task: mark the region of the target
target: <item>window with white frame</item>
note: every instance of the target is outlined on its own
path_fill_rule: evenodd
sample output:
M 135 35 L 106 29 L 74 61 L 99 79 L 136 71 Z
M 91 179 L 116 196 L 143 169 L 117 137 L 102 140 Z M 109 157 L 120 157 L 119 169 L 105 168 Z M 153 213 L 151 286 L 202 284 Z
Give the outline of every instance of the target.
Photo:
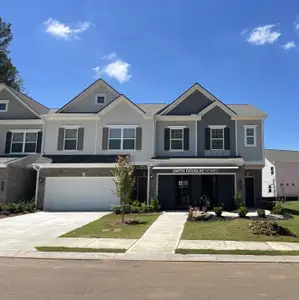
M 248 147 L 255 147 L 256 145 L 256 125 L 244 125 L 245 135 L 245 146 Z
M 179 151 L 184 149 L 184 128 L 170 128 L 170 150 L 175 151 Z
M 10 101 L 6 100 L 0 100 L 0 112 L 7 112 L 8 106 L 8 102 Z
M 98 93 L 97 95 L 96 93 L 95 99 L 95 103 L 98 104 L 102 105 L 105 104 L 106 100 L 106 94 L 104 93 Z
M 64 133 L 64 150 L 77 150 L 78 142 L 78 128 L 73 128 L 69 127 L 71 128 L 64 128 L 65 132 Z
M 268 193 L 272 193 L 272 185 L 269 185 L 268 188 Z
M 32 132 L 14 131 L 13 133 L 12 131 L 11 143 L 11 147 L 10 152 L 13 153 L 36 153 L 37 144 L 38 136 L 38 132 Z
M 212 126 L 210 126 L 210 144 L 211 142 L 210 149 L 213 150 L 223 150 L 224 148 L 224 127 Z
M 135 150 L 136 142 L 136 128 L 125 127 L 121 128 L 116 128 L 112 127 L 110 128 L 109 129 L 109 150 Z

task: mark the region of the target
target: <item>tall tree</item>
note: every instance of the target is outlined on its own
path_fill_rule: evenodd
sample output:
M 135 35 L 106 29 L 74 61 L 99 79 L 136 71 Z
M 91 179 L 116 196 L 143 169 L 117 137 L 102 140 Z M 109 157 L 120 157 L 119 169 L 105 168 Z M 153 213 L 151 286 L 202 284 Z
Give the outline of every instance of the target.
M 10 52 L 8 48 L 13 39 L 11 28 L 11 24 L 5 22 L 0 16 L 0 83 L 4 83 L 13 88 L 19 91 L 23 90 L 23 82 L 17 69 L 13 64 L 9 56 Z

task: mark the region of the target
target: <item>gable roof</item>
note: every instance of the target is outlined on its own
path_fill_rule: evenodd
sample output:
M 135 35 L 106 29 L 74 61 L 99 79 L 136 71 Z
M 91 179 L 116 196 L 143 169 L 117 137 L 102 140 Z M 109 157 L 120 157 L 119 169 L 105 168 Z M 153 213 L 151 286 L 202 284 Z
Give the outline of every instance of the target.
M 249 104 L 227 104 L 226 106 L 233 110 L 238 116 L 254 116 L 267 117 L 267 114 L 254 106 Z
M 213 102 L 212 103 L 202 110 L 196 115 L 201 116 L 202 116 L 217 106 L 228 114 L 232 116 L 232 115 L 236 115 L 236 114 L 232 109 L 228 107 L 220 101 L 217 100 Z
M 148 114 L 152 114 L 153 115 L 157 113 L 163 109 L 167 106 L 167 104 L 161 103 L 137 103 L 136 105 L 138 106 L 144 111 Z
M 271 162 L 281 162 L 292 163 L 299 162 L 299 151 L 287 150 L 268 149 L 265 149 L 265 157 Z
M 59 109 L 56 113 L 60 113 L 61 112 L 72 103 L 78 99 L 80 97 L 85 94 L 88 90 L 92 88 L 96 85 L 100 83 L 101 83 L 105 84 L 108 88 L 115 92 L 119 95 L 121 94 L 117 91 L 104 80 L 101 78 L 99 78 L 81 92 L 76 96 Z
M 19 101 L 26 107 L 34 113 L 35 115 L 40 116 L 40 115 L 48 113 L 49 109 L 49 108 L 45 106 L 28 96 L 10 87 L 3 83 L 1 83 L 0 86 L 0 90 L 5 89 L 9 92 Z

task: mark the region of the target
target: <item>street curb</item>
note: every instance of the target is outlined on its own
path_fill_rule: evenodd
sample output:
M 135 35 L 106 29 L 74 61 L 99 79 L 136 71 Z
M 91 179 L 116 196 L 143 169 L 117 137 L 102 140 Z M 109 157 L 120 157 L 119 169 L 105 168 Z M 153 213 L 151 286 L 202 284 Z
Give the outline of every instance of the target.
M 186 254 L 188 255 L 169 253 L 134 254 L 132 253 L 83 253 L 61 252 L 50 252 L 28 251 L 0 251 L 0 258 L 12 258 L 45 259 L 81 260 L 102 260 L 125 261 L 136 261 L 159 262 L 207 262 L 230 263 L 299 263 L 299 256 L 265 256 L 243 255 L 231 255 L 199 254 Z

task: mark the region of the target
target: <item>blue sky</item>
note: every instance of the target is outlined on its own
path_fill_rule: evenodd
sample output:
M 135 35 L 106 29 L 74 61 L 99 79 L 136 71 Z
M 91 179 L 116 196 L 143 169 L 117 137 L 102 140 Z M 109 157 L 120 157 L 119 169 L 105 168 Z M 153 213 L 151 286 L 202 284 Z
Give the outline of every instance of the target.
M 60 107 L 75 96 L 94 81 L 100 75 L 117 90 L 136 102 L 161 102 L 166 103 L 172 101 L 196 81 L 226 103 L 250 103 L 265 111 L 269 116 L 265 124 L 265 146 L 271 148 L 299 150 L 298 122 L 299 110 L 299 87 L 298 80 L 299 58 L 299 24 L 299 2 L 295 0 L 282 1 L 270 0 L 257 1 L 223 0 L 180 1 L 172 0 L 104 0 L 28 1 L 10 0 L 1 3 L 1 16 L 12 25 L 14 40 L 11 47 L 11 55 L 23 78 L 27 89 L 32 97 L 52 108 Z

